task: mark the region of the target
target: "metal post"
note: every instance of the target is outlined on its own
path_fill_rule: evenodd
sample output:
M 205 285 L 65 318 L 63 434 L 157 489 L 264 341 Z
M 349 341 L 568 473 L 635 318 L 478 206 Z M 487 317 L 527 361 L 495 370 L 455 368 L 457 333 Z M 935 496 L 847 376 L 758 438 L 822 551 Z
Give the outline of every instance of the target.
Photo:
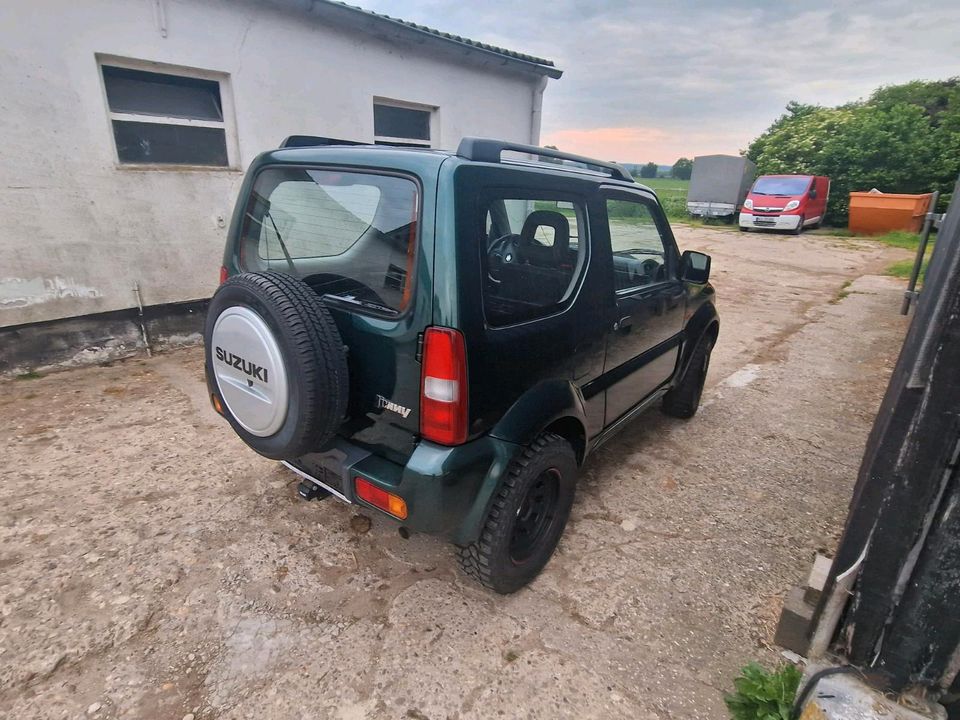
M 917 253 L 901 309 L 901 315 L 907 315 L 912 301 L 917 298 L 919 294 L 915 289 L 921 269 L 929 236 L 935 216 L 936 207 L 939 197 L 939 191 L 933 191 L 925 218 L 924 224 L 922 228 Z
M 152 357 L 152 353 L 146 328 L 139 284 L 137 281 L 132 288 L 137 302 L 140 328 L 147 356 L 148 357 Z

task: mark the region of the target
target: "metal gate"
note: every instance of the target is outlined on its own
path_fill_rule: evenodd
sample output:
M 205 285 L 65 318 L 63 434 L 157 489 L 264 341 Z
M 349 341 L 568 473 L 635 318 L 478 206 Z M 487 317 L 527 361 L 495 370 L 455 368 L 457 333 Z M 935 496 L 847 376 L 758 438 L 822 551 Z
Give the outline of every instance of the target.
M 940 231 L 914 317 L 867 444 L 844 531 L 830 575 L 833 579 L 859 563 L 859 574 L 831 645 L 853 665 L 878 671 L 895 691 L 913 685 L 960 692 L 960 472 L 957 465 L 960 454 L 960 181 Z M 829 583 L 817 611 L 820 618 L 832 591 Z

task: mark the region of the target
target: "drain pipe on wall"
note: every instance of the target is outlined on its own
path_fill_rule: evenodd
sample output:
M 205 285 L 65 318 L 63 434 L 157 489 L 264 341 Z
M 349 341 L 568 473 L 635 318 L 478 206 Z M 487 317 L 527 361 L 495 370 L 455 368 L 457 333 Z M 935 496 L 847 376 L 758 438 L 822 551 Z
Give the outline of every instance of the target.
M 542 116 L 542 110 L 543 94 L 547 86 L 548 80 L 547 76 L 541 76 L 534 88 L 532 96 L 532 104 L 530 134 L 530 144 L 536 146 L 540 146 L 540 135 Z
M 139 282 L 136 282 L 132 289 L 136 299 L 138 310 L 139 324 L 146 352 L 148 358 L 152 357 L 152 353 L 147 332 L 145 325 L 144 315 L 139 284 Z

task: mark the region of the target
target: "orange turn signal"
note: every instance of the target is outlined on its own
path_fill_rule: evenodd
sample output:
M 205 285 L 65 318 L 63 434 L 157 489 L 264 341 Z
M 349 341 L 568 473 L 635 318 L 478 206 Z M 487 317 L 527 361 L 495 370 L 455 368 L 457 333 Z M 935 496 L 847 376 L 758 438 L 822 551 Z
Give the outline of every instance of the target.
M 211 396 L 211 402 L 214 409 L 217 413 L 223 415 L 224 413 L 222 405 L 220 399 L 214 392 Z
M 357 476 L 354 480 L 357 497 L 377 508 L 401 520 L 406 519 L 408 514 L 406 502 L 400 497 L 382 489 L 362 477 Z

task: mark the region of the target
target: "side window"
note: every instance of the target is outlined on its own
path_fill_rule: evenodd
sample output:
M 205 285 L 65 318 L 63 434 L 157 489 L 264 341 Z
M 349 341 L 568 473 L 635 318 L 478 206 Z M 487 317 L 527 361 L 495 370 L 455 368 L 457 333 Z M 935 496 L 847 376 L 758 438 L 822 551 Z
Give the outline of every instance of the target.
M 432 146 L 431 127 L 434 123 L 437 108 L 374 98 L 374 128 L 375 144 L 428 148 Z
M 198 70 L 196 75 L 141 70 L 102 64 L 101 69 L 118 159 L 121 164 L 166 165 L 229 166 L 236 153 L 229 136 L 229 113 L 224 112 L 224 82 L 204 76 L 208 74 Z
M 651 211 L 651 206 L 641 200 L 607 199 L 606 204 L 612 250 L 615 290 L 620 291 L 633 290 L 668 280 L 669 260 L 667 247 L 655 218 Z
M 552 314 L 563 308 L 572 297 L 585 265 L 587 242 L 584 234 L 586 226 L 584 206 L 577 202 L 501 197 L 492 198 L 483 204 L 480 225 L 484 233 L 481 247 L 484 276 L 483 306 L 487 322 L 492 326 L 504 326 Z

